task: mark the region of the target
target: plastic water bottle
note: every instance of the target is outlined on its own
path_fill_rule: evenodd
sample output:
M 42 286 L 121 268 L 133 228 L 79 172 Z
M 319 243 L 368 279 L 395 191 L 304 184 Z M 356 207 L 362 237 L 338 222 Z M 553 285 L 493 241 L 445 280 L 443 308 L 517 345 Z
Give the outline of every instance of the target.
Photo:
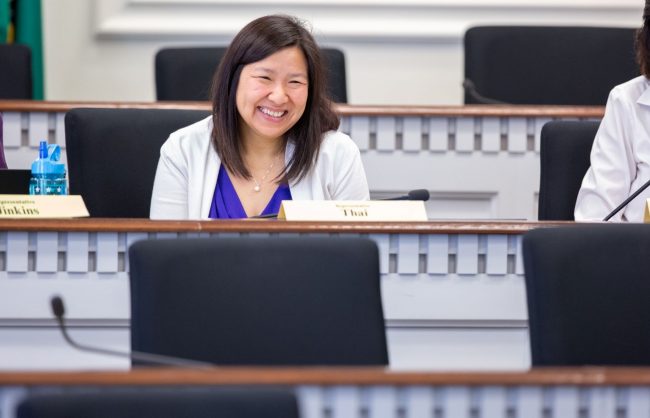
M 46 141 L 41 141 L 39 145 L 39 158 L 32 163 L 29 191 L 31 195 L 67 195 L 66 169 L 63 163 L 59 162 L 61 150 L 59 146 L 54 144 L 48 145 Z

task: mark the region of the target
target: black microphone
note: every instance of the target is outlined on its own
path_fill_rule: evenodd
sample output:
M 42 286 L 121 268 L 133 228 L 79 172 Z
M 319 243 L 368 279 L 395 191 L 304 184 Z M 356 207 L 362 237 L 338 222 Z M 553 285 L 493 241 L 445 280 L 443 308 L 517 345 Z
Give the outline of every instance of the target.
M 79 350 L 98 354 L 131 359 L 137 361 L 156 365 L 180 367 L 203 368 L 214 367 L 214 365 L 209 363 L 157 354 L 133 351 L 129 352 L 125 352 L 79 344 L 73 340 L 68 334 L 64 319 L 65 311 L 63 300 L 60 296 L 53 296 L 51 299 L 51 309 L 57 321 L 64 339 L 69 345 Z
M 271 214 L 257 215 L 249 217 L 251 219 L 273 219 L 278 217 L 278 213 L 269 213 Z
M 479 104 L 492 104 L 501 105 L 510 104 L 505 102 L 487 97 L 479 93 L 473 81 L 469 79 L 463 79 L 462 86 L 467 94 L 475 100 Z
M 382 200 L 386 200 L 388 201 L 393 200 L 398 200 L 421 201 L 428 201 L 430 197 L 429 191 L 425 189 L 416 189 L 410 191 L 405 195 L 393 198 L 381 199 Z
M 642 192 L 650 186 L 650 180 L 649 180 L 638 189 L 631 195 L 626 199 L 616 208 L 603 219 L 603 221 L 607 221 L 625 207 L 635 198 Z

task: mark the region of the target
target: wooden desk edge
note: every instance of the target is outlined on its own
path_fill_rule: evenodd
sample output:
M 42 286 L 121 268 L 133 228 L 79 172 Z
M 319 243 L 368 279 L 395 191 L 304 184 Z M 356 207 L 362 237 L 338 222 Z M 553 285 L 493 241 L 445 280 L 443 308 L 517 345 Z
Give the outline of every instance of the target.
M 604 111 L 604 106 L 557 106 L 541 105 L 537 106 L 527 105 L 445 105 L 435 106 L 413 105 L 363 105 L 335 104 L 334 109 L 341 116 L 447 116 L 506 117 L 532 117 L 541 116 L 550 117 L 602 118 Z M 177 109 L 210 111 L 212 105 L 208 102 L 174 102 L 170 101 L 150 102 L 82 102 L 60 101 L 6 100 L 0 100 L 0 112 L 66 112 L 73 108 L 107 108 L 166 109 Z
M 198 370 L 165 368 L 124 371 L 46 372 L 0 372 L 0 385 L 30 386 L 39 385 L 229 385 L 353 385 L 438 386 L 549 386 L 553 385 L 586 386 L 611 386 L 650 385 L 650 368 L 561 368 L 535 369 L 525 372 L 482 372 L 470 373 L 394 372 L 381 368 L 347 367 L 257 368 L 235 367 L 217 367 Z
M 519 234 L 535 228 L 545 227 L 578 225 L 580 223 L 560 221 L 545 222 L 531 221 L 507 221 L 489 220 L 463 221 L 393 222 L 306 222 L 302 221 L 254 220 L 185 221 L 161 221 L 145 219 L 89 218 L 77 219 L 0 219 L 0 231 L 35 231 L 80 232 L 204 232 L 210 233 L 227 232 L 297 233 L 342 233 L 377 234 Z

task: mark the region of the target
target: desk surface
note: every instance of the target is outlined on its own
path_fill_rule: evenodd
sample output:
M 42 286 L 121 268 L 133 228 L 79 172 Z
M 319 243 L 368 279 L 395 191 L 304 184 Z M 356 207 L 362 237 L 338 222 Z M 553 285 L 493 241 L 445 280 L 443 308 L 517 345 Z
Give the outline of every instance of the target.
M 60 231 L 73 232 L 77 231 L 144 232 L 251 232 L 322 233 L 421 234 L 433 233 L 442 234 L 450 233 L 457 234 L 520 234 L 532 229 L 542 227 L 579 225 L 578 223 L 565 221 L 538 222 L 518 221 L 446 221 L 410 222 L 322 222 L 284 221 L 263 219 L 204 221 L 156 221 L 144 219 L 96 218 L 80 218 L 78 219 L 0 219 L 0 231 Z
M 334 109 L 341 116 L 363 115 L 376 116 L 390 115 L 399 116 L 436 116 L 447 115 L 470 116 L 514 116 L 531 117 L 536 116 L 590 118 L 601 118 L 604 113 L 604 106 L 550 106 L 514 105 L 468 105 L 446 106 L 401 106 L 357 105 L 335 104 Z M 0 100 L 0 111 L 64 112 L 74 108 L 84 107 L 89 108 L 120 108 L 163 109 L 210 110 L 212 105 L 208 102 L 79 102 L 57 101 L 7 100 Z
M 393 372 L 378 368 L 320 367 L 285 368 L 216 367 L 198 370 L 165 368 L 138 369 L 131 371 L 43 372 L 8 372 L 0 373 L 0 385 L 171 385 L 175 384 L 198 385 L 267 384 L 280 385 L 352 385 L 356 386 L 371 385 L 389 385 L 393 386 L 414 385 L 439 386 L 487 386 L 491 385 L 508 386 L 533 385 L 538 386 L 554 386 L 558 385 L 587 386 L 650 385 L 650 368 L 604 368 L 600 367 L 572 368 L 550 368 L 536 369 L 525 372 L 491 372 L 441 373 L 419 372 Z

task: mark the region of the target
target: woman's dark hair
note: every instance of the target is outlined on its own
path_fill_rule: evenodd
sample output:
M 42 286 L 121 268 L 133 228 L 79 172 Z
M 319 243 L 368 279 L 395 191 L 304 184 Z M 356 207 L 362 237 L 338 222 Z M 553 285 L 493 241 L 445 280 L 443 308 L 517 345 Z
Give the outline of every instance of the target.
M 650 0 L 646 0 L 643 15 L 644 24 L 637 32 L 635 45 L 637 61 L 640 68 L 640 72 L 647 78 L 650 78 Z
M 636 56 L 640 71 L 645 77 L 650 78 L 650 18 L 646 18 L 643 27 L 637 30 L 635 46 L 636 50 Z
M 241 72 L 244 66 L 261 60 L 286 47 L 298 47 L 303 53 L 307 62 L 308 80 L 308 97 L 303 115 L 287 133 L 285 139 L 293 142 L 295 146 L 293 154 L 280 180 L 286 182 L 303 178 L 312 167 L 318 155 L 324 132 L 337 129 L 339 125 L 338 117 L 331 108 L 331 101 L 327 94 L 325 71 L 319 48 L 311 34 L 297 18 L 283 15 L 272 15 L 259 18 L 246 25 L 234 38 L 221 61 L 214 76 L 212 88 L 212 118 L 213 122 L 212 143 L 222 162 L 229 171 L 245 178 L 252 178 L 242 159 L 239 137 L 240 119 L 236 104 L 236 94 Z

